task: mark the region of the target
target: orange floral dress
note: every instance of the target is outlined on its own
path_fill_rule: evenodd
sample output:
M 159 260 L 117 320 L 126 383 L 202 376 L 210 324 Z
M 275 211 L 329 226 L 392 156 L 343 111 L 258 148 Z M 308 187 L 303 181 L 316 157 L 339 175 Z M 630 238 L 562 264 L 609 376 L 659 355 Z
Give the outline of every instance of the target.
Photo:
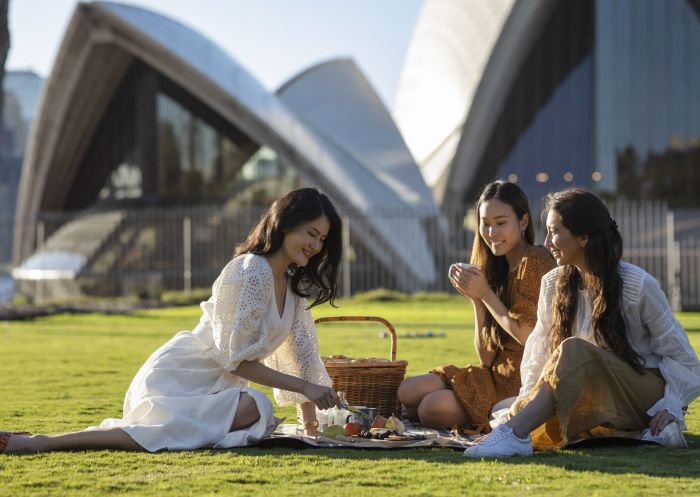
M 467 433 L 485 433 L 490 431 L 489 417 L 492 407 L 501 400 L 518 395 L 521 384 L 520 377 L 520 365 L 523 354 L 523 346 L 502 330 L 502 347 L 497 349 L 495 357 L 491 366 L 469 365 L 462 367 L 451 365 L 435 368 L 431 372 L 440 375 L 448 388 L 452 389 L 466 412 L 469 419 L 467 425 L 455 427 Z M 520 322 L 534 327 L 537 319 L 537 307 L 541 278 L 555 266 L 554 260 L 548 251 L 542 246 L 531 246 L 527 250 L 517 269 L 508 275 L 509 317 Z

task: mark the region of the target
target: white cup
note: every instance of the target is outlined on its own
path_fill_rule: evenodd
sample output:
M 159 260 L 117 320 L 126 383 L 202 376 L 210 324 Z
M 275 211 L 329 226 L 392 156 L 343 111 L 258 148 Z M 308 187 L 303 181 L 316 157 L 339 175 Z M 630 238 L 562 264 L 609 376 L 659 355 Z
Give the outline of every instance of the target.
M 471 268 L 475 268 L 479 269 L 479 266 L 472 264 L 464 262 L 458 262 L 451 265 L 448 272 L 448 276 L 451 275 L 453 266 L 458 267 L 464 270 Z

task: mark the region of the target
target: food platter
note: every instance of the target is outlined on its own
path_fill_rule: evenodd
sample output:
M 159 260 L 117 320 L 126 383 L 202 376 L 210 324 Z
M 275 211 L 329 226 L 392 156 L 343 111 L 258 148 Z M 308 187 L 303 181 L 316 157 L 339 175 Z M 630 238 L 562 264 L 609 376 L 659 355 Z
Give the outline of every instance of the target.
M 395 447 L 415 444 L 418 442 L 424 442 L 432 439 L 436 439 L 438 435 L 433 433 L 425 434 L 411 433 L 405 433 L 401 435 L 390 435 L 382 439 L 369 438 L 357 436 L 344 436 L 340 435 L 332 439 L 320 436 L 318 440 L 330 443 L 335 443 L 339 442 L 353 446 L 362 447 L 377 447 L 381 446 L 388 447 Z
M 338 439 L 306 436 L 302 426 L 295 424 L 281 424 L 271 436 L 259 445 L 272 447 L 276 446 L 297 447 L 307 446 L 321 448 L 328 448 L 379 449 L 383 450 L 434 447 L 441 447 L 462 450 L 474 444 L 471 439 L 453 435 L 447 430 L 435 430 L 419 426 L 408 426 L 400 440 L 376 439 L 370 439 L 359 437 L 350 437 Z

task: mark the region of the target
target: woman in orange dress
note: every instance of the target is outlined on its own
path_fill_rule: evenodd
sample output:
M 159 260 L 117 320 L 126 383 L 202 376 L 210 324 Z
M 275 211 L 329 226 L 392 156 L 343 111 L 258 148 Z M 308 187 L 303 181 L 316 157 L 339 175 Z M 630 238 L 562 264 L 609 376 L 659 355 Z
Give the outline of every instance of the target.
M 458 428 L 468 433 L 490 432 L 489 415 L 494 405 L 503 400 L 517 395 L 520 387 L 520 366 L 525 342 L 536 322 L 537 303 L 541 277 L 554 267 L 554 260 L 547 250 L 534 244 L 534 234 L 528 201 L 523 191 L 515 184 L 503 181 L 495 181 L 485 186 L 476 205 L 480 234 L 475 238 L 472 252 L 471 265 L 455 264 L 450 268 L 450 281 L 460 294 L 471 300 L 474 308 L 475 322 L 474 344 L 480 364 L 461 367 L 450 365 L 437 368 L 428 374 L 406 379 L 399 388 L 398 395 L 409 416 L 432 428 Z

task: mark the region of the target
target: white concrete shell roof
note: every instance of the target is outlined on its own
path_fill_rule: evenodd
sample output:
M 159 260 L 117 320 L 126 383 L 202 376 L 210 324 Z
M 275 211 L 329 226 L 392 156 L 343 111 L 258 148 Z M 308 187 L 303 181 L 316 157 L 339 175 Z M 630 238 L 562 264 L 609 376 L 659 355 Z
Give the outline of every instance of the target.
M 445 208 L 462 207 L 464 196 L 473 186 L 481 158 L 523 63 L 540 35 L 554 7 L 555 0 L 491 0 L 487 2 L 465 2 L 458 0 L 426 0 L 409 48 L 397 95 L 394 116 L 401 131 L 438 203 Z
M 557 0 L 518 0 L 513 7 L 483 73 L 463 127 L 461 137 L 451 165 L 433 191 L 439 196 L 443 206 L 451 206 L 460 205 L 465 194 L 471 188 L 477 174 L 481 159 L 508 97 L 521 69 L 541 34 L 554 9 Z
M 288 81 L 277 90 L 277 94 L 289 108 L 293 110 L 319 137 L 342 149 L 375 174 L 406 203 L 425 212 L 435 213 L 436 207 L 432 195 L 391 116 L 372 86 L 358 67 L 351 59 L 335 59 L 309 68 Z
M 514 0 L 495 0 L 468 2 L 461 0 L 426 0 L 419 16 L 406 56 L 395 100 L 394 117 L 429 186 L 434 187 L 445 173 L 451 162 L 461 135 L 462 127 L 469 112 L 472 101 L 494 47 L 513 5 Z
M 50 77 L 47 81 L 37 116 L 33 124 L 20 182 L 15 237 L 15 260 L 26 258 L 32 250 L 33 227 L 40 211 L 60 208 L 88 144 L 89 132 L 97 125 L 119 82 L 134 58 L 139 59 L 183 88 L 232 123 L 255 142 L 268 145 L 275 150 L 283 163 L 293 165 L 305 180 L 326 190 L 342 211 L 360 213 L 385 209 L 396 211 L 412 207 L 406 201 L 361 162 L 321 139 L 275 95 L 269 92 L 227 54 L 200 34 L 164 16 L 133 6 L 108 2 L 94 2 L 77 6 L 66 32 Z M 436 278 L 434 262 L 418 220 L 401 219 L 399 223 L 376 216 L 367 216 L 365 229 L 357 233 L 370 250 L 388 265 L 396 268 L 397 283 L 404 290 L 417 290 L 431 284 Z

